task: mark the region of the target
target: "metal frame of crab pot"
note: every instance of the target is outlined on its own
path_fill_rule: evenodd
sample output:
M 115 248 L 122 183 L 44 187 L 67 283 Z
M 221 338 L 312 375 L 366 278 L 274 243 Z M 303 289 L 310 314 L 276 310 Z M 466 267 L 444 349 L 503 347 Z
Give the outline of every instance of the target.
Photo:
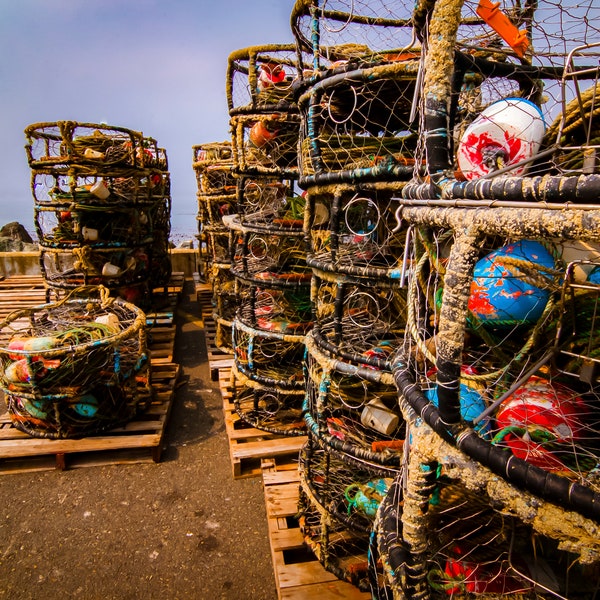
M 168 164 L 165 150 L 157 146 L 156 140 L 141 133 L 130 129 L 103 124 L 69 121 L 33 123 L 25 128 L 27 143 L 25 147 L 29 166 L 35 168 L 61 167 L 78 165 L 99 174 L 108 173 L 114 168 L 153 169 L 168 171 Z
M 399 287 L 395 281 L 352 276 L 341 273 L 320 270 L 313 267 L 313 276 L 311 286 L 311 295 L 314 314 L 313 321 L 312 335 L 317 345 L 331 355 L 353 364 L 391 372 L 391 357 L 406 334 L 406 289 Z M 354 297 L 366 296 L 369 304 L 364 307 L 368 319 L 373 316 L 374 311 L 384 313 L 381 323 L 386 323 L 385 331 L 377 331 L 374 324 L 366 322 L 363 330 L 349 313 L 352 309 L 347 303 Z M 358 345 L 356 332 L 362 329 L 369 338 L 369 343 Z M 375 349 L 382 340 L 391 348 L 389 352 L 381 352 Z M 334 291 L 328 304 L 323 297 L 329 285 Z M 385 301 L 387 296 L 387 306 L 379 307 L 378 300 Z M 327 313 L 326 317 L 320 313 Z
M 515 456 L 508 450 L 492 445 L 477 434 L 470 423 L 463 420 L 459 404 L 459 388 L 464 344 L 465 328 L 455 324 L 465 324 L 473 269 L 478 256 L 478 245 L 483 235 L 498 235 L 522 238 L 594 241 L 600 240 L 600 211 L 570 207 L 561 211 L 529 207 L 520 209 L 467 209 L 427 207 L 416 202 L 417 206 L 404 206 L 402 217 L 415 224 L 454 230 L 456 237 L 448 259 L 442 303 L 439 312 L 436 360 L 439 408 L 435 407 L 425 396 L 405 367 L 401 356 L 393 369 L 394 379 L 402 399 L 446 442 L 453 445 L 471 459 L 490 469 L 495 474 L 519 488 L 593 521 L 600 521 L 600 495 L 588 487 L 537 467 Z
M 232 323 L 232 342 L 235 365 L 238 371 L 249 379 L 265 386 L 269 386 L 284 390 L 298 390 L 304 387 L 303 373 L 304 335 L 295 335 L 263 330 L 248 326 L 236 317 Z M 263 345 L 270 345 L 271 352 L 270 356 L 263 356 L 266 360 L 262 364 L 258 360 Z M 273 363 L 272 358 L 277 357 L 280 361 L 287 354 L 285 365 L 278 365 Z M 239 336 L 247 336 L 249 342 L 242 344 L 239 340 Z
M 358 466 L 356 462 L 348 464 L 331 449 L 321 445 L 311 434 L 300 452 L 299 459 L 300 491 L 299 512 L 300 528 L 307 543 L 323 567 L 338 578 L 349 582 L 363 591 L 371 589 L 366 558 L 372 526 L 372 518 L 361 512 L 359 503 L 352 505 L 350 500 L 358 498 L 360 484 L 375 480 L 395 477 L 397 471 L 366 463 Z M 356 487 L 356 494 L 353 498 L 349 497 Z M 345 477 L 345 482 L 333 481 Z
M 236 412 L 244 422 L 255 428 L 275 435 L 292 436 L 306 435 L 306 427 L 302 417 L 302 404 L 304 393 L 303 389 L 288 389 L 284 390 L 276 386 L 268 386 L 249 378 L 238 370 L 235 363 L 232 368 L 232 398 Z M 280 410 L 285 414 L 278 417 Z
M 345 436 L 336 435 L 336 431 L 331 431 L 323 412 L 324 407 L 331 408 L 329 400 L 332 373 L 336 376 L 361 384 L 365 400 L 359 408 L 363 407 L 369 395 L 369 400 L 378 398 L 375 393 L 379 390 L 394 394 L 394 383 L 391 373 L 339 360 L 320 348 L 310 332 L 306 336 L 305 380 L 306 394 L 304 405 L 304 417 L 310 432 L 318 439 L 319 443 L 328 445 L 332 449 L 355 459 L 388 468 L 399 468 L 402 458 L 402 442 L 395 443 L 394 435 L 390 436 L 369 429 L 372 440 L 370 447 L 365 436 L 367 428 L 361 424 L 360 440 L 364 444 L 359 446 L 357 441 L 344 439 Z M 353 419 L 357 424 L 360 420 L 360 414 L 353 412 Z M 322 371 L 318 375 L 313 372 L 315 364 Z M 403 425 L 399 420 L 397 429 L 401 429 Z
M 311 271 L 306 265 L 303 230 L 297 227 L 284 227 L 274 224 L 251 222 L 246 220 L 242 223 L 236 215 L 225 221 L 230 230 L 231 239 L 230 246 L 232 252 L 231 263 L 231 273 L 241 281 L 247 284 L 272 288 L 284 287 L 291 288 L 310 285 Z M 296 255 L 293 259 L 294 265 L 289 265 L 287 261 L 291 258 L 290 253 L 281 251 L 281 241 L 287 239 L 296 249 Z M 263 260 L 252 255 L 251 243 L 254 238 L 258 239 L 265 251 Z M 276 259 L 277 255 L 282 259 L 282 263 L 277 263 Z M 271 245 L 276 253 L 268 252 Z
M 307 264 L 313 268 L 377 280 L 395 280 L 403 282 L 405 272 L 404 255 L 407 246 L 401 239 L 406 230 L 402 224 L 399 228 L 395 213 L 401 204 L 397 197 L 401 192 L 404 182 L 380 182 L 353 185 L 315 186 L 308 187 L 304 219 L 304 229 L 307 249 Z M 353 223 L 353 219 L 374 219 L 365 223 L 369 231 L 355 231 L 361 224 L 358 220 Z M 351 214 L 352 209 L 356 211 L 356 216 Z M 374 217 L 367 217 L 371 211 Z M 327 214 L 318 215 L 320 211 Z

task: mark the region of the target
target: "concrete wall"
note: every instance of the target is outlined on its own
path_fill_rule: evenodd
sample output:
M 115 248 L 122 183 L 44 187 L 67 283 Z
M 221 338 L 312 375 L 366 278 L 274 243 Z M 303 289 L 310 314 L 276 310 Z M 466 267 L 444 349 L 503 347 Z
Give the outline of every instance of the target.
M 39 252 L 0 252 L 0 274 L 6 277 L 16 275 L 41 275 L 39 260 Z M 199 258 L 198 249 L 172 249 L 170 252 L 173 272 L 183 272 L 186 277 L 192 277 L 194 273 L 198 270 Z

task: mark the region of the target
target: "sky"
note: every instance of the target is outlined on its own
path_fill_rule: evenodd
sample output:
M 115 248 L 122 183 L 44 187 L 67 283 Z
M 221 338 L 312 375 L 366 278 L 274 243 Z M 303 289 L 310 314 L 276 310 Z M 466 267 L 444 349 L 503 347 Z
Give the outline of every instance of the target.
M 0 226 L 18 220 L 33 235 L 33 199 L 30 189 L 30 172 L 26 161 L 24 128 L 32 123 L 70 120 L 126 127 L 156 139 L 159 146 L 166 149 L 171 177 L 172 217 L 172 240 L 190 239 L 196 232 L 196 183 L 192 163 L 192 145 L 229 140 L 230 136 L 225 87 L 227 60 L 232 51 L 251 46 L 294 42 L 289 23 L 294 0 L 0 0 L 0 182 Z

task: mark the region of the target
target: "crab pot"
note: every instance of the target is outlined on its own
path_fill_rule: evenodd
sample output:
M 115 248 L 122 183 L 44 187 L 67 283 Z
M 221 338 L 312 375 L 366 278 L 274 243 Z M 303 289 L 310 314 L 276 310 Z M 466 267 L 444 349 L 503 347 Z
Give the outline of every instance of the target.
M 546 1 L 536 4 L 527 15 L 513 13 L 509 7 L 493 7 L 492 3 L 438 2 L 428 10 L 419 11 L 413 23 L 420 36 L 431 41 L 424 62 L 423 85 L 420 98 L 422 140 L 417 161 L 425 166 L 405 190 L 405 197 L 451 200 L 456 204 L 478 202 L 502 206 L 526 200 L 562 204 L 574 203 L 596 205 L 600 187 L 598 161 L 598 119 L 593 107 L 598 93 L 598 8 L 593 0 L 581 2 L 563 2 L 558 6 Z M 498 44 L 491 44 L 475 58 L 483 39 L 498 34 Z
M 117 299 L 108 298 L 107 290 L 102 290 L 100 299 L 92 297 L 66 300 L 13 312 L 0 325 L 0 384 L 5 396 L 11 421 L 15 427 L 35 437 L 50 438 L 70 438 L 94 434 L 125 423 L 146 407 L 150 400 L 149 365 L 146 345 L 144 313 L 133 304 Z
M 50 248 L 41 247 L 40 254 L 40 264 L 43 278 L 51 288 L 74 289 L 83 285 L 103 285 L 111 289 L 117 289 L 124 286 L 139 285 L 148 282 L 150 275 L 150 265 L 149 250 L 148 246 L 109 248 L 102 248 L 87 246 L 83 246 L 70 249 Z
M 271 288 L 252 285 L 247 287 L 244 299 L 240 303 L 236 316 L 241 322 L 250 327 L 270 331 L 275 331 L 286 334 L 304 335 L 313 326 L 310 298 L 310 289 L 308 285 L 302 286 Z
M 232 334 L 235 365 L 238 371 L 249 379 L 265 386 L 272 386 L 286 390 L 300 390 L 304 388 L 303 367 L 304 345 L 304 335 L 290 334 L 253 328 L 246 325 L 236 317 L 232 325 Z
M 88 210 L 117 210 L 128 207 L 142 210 L 170 197 L 170 177 L 168 171 L 148 170 L 140 172 L 129 169 L 122 172 L 115 170 L 104 174 L 90 168 L 57 166 L 31 169 L 31 189 L 36 208 L 59 208 L 69 204 L 73 209 Z
M 158 147 L 155 140 L 140 133 L 129 129 L 102 124 L 80 123 L 73 121 L 56 121 L 58 122 L 36 123 L 28 126 L 25 131 L 27 140 L 26 151 L 30 167 L 81 166 L 97 172 L 108 171 L 115 168 L 154 169 L 166 171 L 168 167 L 165 151 Z
M 245 220 L 246 216 L 251 221 L 261 215 L 280 215 L 288 213 L 287 218 L 302 219 L 303 202 L 300 202 L 297 196 L 295 183 L 293 179 L 284 179 L 280 177 L 268 176 L 238 176 L 237 181 L 237 208 L 240 219 Z
M 193 146 L 193 160 L 192 165 L 196 175 L 198 194 L 205 195 L 224 195 L 236 190 L 236 182 L 233 173 L 233 166 L 231 141 L 219 142 L 197 145 Z
M 405 436 L 405 423 L 397 403 L 397 393 L 390 373 L 340 360 L 317 345 L 313 331 L 306 335 L 305 380 L 306 392 L 304 417 L 311 433 L 322 445 L 356 459 L 388 468 L 398 468 L 401 462 Z
M 491 598 L 504 597 L 518 599 L 533 597 L 552 598 L 592 598 L 597 588 L 600 566 L 598 550 L 598 522 L 583 519 L 577 513 L 559 508 L 505 482 L 441 439 L 413 413 L 410 418 L 411 448 L 403 494 L 392 486 L 394 497 L 388 496 L 380 508 L 377 536 L 380 554 L 388 561 L 387 577 L 395 599 L 412 598 L 446 598 L 450 595 L 463 596 L 478 595 Z
M 391 358 L 407 334 L 406 323 L 407 306 L 406 301 L 406 289 L 398 287 L 394 282 L 355 277 L 313 269 L 312 291 L 312 301 L 315 323 L 313 330 L 313 337 L 319 346 L 338 358 L 355 364 L 377 369 L 391 370 Z
M 280 389 L 275 386 L 266 386 L 247 378 L 234 367 L 233 372 L 232 396 L 236 412 L 243 422 L 253 427 L 276 435 L 291 436 L 306 435 L 306 428 L 302 415 L 302 406 L 304 395 L 304 389 Z
M 297 147 L 300 121 L 298 115 L 282 112 L 274 112 L 269 114 L 237 115 L 230 117 L 230 124 L 232 135 L 234 166 L 234 173 L 238 175 L 260 176 L 274 176 L 284 178 L 297 178 L 298 169 L 297 162 Z
M 303 186 L 338 183 L 354 184 L 358 181 L 409 181 L 413 174 L 418 138 L 417 129 L 410 116 L 416 83 L 420 51 L 406 52 L 406 59 L 381 66 L 358 68 L 351 64 L 335 69 L 329 77 L 322 74 L 315 83 L 309 84 L 298 100 L 302 121 L 299 144 L 299 183 Z
M 306 543 L 326 570 L 334 574 L 337 578 L 351 583 L 363 591 L 370 590 L 368 559 L 369 538 L 378 505 L 385 496 L 396 472 L 365 463 L 359 466 L 346 463 L 340 456 L 322 447 L 310 436 L 307 442 L 300 451 L 299 462 L 300 488 L 299 515 L 300 528 Z
M 234 318 L 240 302 L 243 297 L 243 291 L 237 283 L 236 279 L 232 276 L 228 265 L 221 265 L 214 263 L 211 268 L 210 277 L 212 284 L 212 300 L 213 312 L 216 318 L 226 319 L 230 324 Z
M 412 28 L 413 7 L 399 2 L 391 3 L 385 0 L 329 0 L 325 3 L 318 0 L 296 0 L 291 16 L 292 30 L 300 51 L 309 53 L 308 60 L 312 61 L 312 71 L 305 71 L 299 74 L 306 78 L 324 71 L 353 62 L 365 65 L 397 60 L 397 56 L 401 52 L 390 49 L 404 49 L 414 44 Z M 299 63 L 307 60 L 299 58 Z
M 398 198 L 394 198 L 401 188 L 396 186 L 395 190 L 384 184 L 373 184 L 358 187 L 345 185 L 309 188 L 306 205 L 307 264 L 318 269 L 368 278 L 386 280 L 399 280 L 404 277 L 406 268 L 405 257 L 408 237 L 406 224 L 397 222 L 396 213 L 399 207 Z
M 227 101 L 230 115 L 273 111 L 288 112 L 297 112 L 297 107 L 295 103 L 293 85 L 298 79 L 299 64 L 297 60 L 296 46 L 292 44 L 281 45 L 271 44 L 263 46 L 255 46 L 235 51 L 229 55 L 226 82 Z
M 231 270 L 233 275 L 248 284 L 269 287 L 283 287 L 304 286 L 311 280 L 311 271 L 306 264 L 306 255 L 302 230 L 296 219 L 281 218 L 271 215 L 271 223 L 263 222 L 257 220 L 241 222 L 237 219 L 228 220 L 227 224 L 232 232 L 232 265 Z
M 197 194 L 198 210 L 197 216 L 199 223 L 199 228 L 212 227 L 218 228 L 219 227 L 223 228 L 222 220 L 224 216 L 237 213 L 237 196 L 234 190 L 234 193 L 208 195 L 202 194 Z

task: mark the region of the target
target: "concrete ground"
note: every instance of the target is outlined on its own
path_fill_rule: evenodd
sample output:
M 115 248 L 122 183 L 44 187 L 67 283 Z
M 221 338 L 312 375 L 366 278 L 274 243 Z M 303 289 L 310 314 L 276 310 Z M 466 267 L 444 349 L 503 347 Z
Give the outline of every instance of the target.
M 191 285 L 188 281 L 178 309 L 178 328 L 175 360 L 184 368 L 166 435 L 166 447 L 161 464 L 115 465 L 46 472 L 0 475 L 0 600 L 32 599 L 143 600 L 275 600 L 277 596 L 271 559 L 261 478 L 233 480 L 218 384 L 210 380 L 204 335 Z

